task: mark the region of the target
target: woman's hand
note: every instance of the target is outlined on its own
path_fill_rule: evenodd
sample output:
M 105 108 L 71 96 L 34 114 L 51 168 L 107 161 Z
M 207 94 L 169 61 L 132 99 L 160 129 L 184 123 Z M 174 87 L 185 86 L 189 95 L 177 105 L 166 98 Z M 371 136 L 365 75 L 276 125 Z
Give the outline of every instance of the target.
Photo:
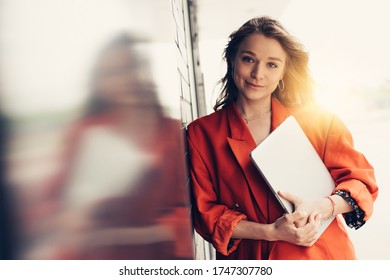
M 278 195 L 283 198 L 291 202 L 294 206 L 294 212 L 299 211 L 303 211 L 309 214 L 309 216 L 295 221 L 295 226 L 300 227 L 305 226 L 308 222 L 308 217 L 314 213 L 318 214 L 317 219 L 322 220 L 329 218 L 332 214 L 333 206 L 330 200 L 326 198 L 322 198 L 314 201 L 304 201 L 298 197 L 290 193 L 286 192 L 280 192 L 279 190 Z
M 286 214 L 281 217 L 272 224 L 273 228 L 274 226 L 276 240 L 282 240 L 297 245 L 309 247 L 315 243 L 319 237 L 318 230 L 320 223 L 319 215 L 315 213 L 308 215 L 307 212 L 301 211 L 296 211 L 291 214 Z M 308 221 L 304 226 L 298 227 L 296 226 L 296 222 L 303 220 Z

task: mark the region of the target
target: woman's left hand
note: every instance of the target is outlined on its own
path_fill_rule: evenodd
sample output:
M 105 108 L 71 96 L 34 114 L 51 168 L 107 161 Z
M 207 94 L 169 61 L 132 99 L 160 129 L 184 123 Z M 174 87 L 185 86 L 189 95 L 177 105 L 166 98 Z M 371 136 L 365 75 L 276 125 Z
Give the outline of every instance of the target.
M 279 190 L 278 194 L 283 198 L 291 202 L 294 206 L 294 211 L 304 211 L 310 214 L 308 215 L 316 214 L 316 220 L 323 220 L 331 216 L 332 212 L 332 205 L 330 201 L 326 198 L 319 199 L 314 201 L 305 201 L 300 198 L 299 197 L 287 192 L 280 192 Z M 307 218 L 300 220 L 296 221 L 295 224 L 298 227 L 302 227 L 308 222 Z

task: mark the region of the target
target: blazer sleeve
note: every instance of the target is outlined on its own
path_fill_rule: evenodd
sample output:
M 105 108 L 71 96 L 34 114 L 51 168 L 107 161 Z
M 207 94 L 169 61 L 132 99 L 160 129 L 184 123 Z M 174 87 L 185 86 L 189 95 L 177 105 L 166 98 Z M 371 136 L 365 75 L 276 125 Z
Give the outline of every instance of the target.
M 187 137 L 189 160 L 189 165 L 193 203 L 192 211 L 195 230 L 207 241 L 213 244 L 214 248 L 223 255 L 227 256 L 236 249 L 241 240 L 231 240 L 233 229 L 239 221 L 248 219 L 245 214 L 230 209 L 225 205 L 221 204 L 218 200 L 218 195 L 207 168 L 205 162 L 201 155 L 196 148 L 190 136 Z
M 325 150 L 324 161 L 336 183 L 336 187 L 335 191 L 340 190 L 347 191 L 355 201 L 359 207 L 364 213 L 364 221 L 367 221 L 371 216 L 373 212 L 373 204 L 377 197 L 378 193 L 378 187 L 375 179 L 374 170 L 363 154 L 359 152 L 355 149 L 352 137 L 350 132 L 340 119 L 336 116 L 334 116 L 330 126 L 326 143 Z

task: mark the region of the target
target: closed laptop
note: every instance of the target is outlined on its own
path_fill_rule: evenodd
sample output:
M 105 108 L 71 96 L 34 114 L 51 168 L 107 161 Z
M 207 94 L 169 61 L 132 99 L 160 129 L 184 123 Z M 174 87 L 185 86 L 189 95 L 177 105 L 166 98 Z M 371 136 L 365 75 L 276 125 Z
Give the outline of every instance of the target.
M 279 126 L 259 145 L 251 152 L 250 156 L 272 191 L 284 209 L 286 213 L 291 213 L 295 210 L 292 204 L 278 195 L 278 191 L 288 192 L 297 196 L 304 200 L 314 200 L 331 195 L 335 187 L 335 183 L 329 172 L 299 124 L 293 116 L 290 116 Z M 331 217 L 330 219 L 323 221 L 318 232 L 322 233 L 335 217 Z

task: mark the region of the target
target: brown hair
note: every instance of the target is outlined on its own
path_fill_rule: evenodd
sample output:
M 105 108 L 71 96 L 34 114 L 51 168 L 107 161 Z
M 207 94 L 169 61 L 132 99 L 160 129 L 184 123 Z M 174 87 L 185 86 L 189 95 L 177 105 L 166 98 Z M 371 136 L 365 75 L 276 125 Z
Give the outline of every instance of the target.
M 156 112 L 163 114 L 163 109 L 160 103 L 157 92 L 155 90 L 154 84 L 150 76 L 149 62 L 136 48 L 137 44 L 148 43 L 147 40 L 138 36 L 126 33 L 120 33 L 111 40 L 102 50 L 95 64 L 91 81 L 91 91 L 89 100 L 87 101 L 86 116 L 90 116 L 102 113 L 115 106 L 101 97 L 96 87 L 99 78 L 100 64 L 103 58 L 112 52 L 114 52 L 123 47 L 125 47 L 129 50 L 128 54 L 133 62 L 132 69 L 136 80 L 138 84 L 136 88 L 141 91 L 143 95 L 148 95 L 153 100 L 149 106 L 155 107 Z
M 232 73 L 233 69 L 233 61 L 236 55 L 238 49 L 242 41 L 250 35 L 255 34 L 261 34 L 269 38 L 276 39 L 281 45 L 287 54 L 286 67 L 284 76 L 282 89 L 278 86 L 273 94 L 281 103 L 287 106 L 301 105 L 314 102 L 314 96 L 312 86 L 312 80 L 308 66 L 309 56 L 300 42 L 295 38 L 289 34 L 279 22 L 268 17 L 261 17 L 251 19 L 230 35 L 230 39 L 224 51 L 224 59 L 227 63 L 227 71 L 225 75 L 220 81 L 222 88 L 221 94 L 218 98 L 214 107 L 215 111 L 236 101 L 238 94 L 238 90 L 234 82 Z

